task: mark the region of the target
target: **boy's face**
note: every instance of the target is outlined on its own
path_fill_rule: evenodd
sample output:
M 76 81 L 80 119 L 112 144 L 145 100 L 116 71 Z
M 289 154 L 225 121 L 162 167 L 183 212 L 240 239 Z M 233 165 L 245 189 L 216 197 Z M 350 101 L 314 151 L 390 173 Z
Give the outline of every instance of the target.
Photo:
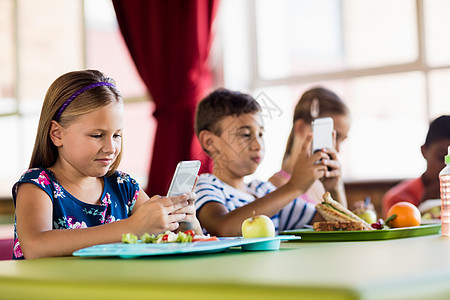
M 260 114 L 243 114 L 239 116 L 227 116 L 218 123 L 222 132 L 220 136 L 214 135 L 213 139 L 214 143 L 214 153 L 210 153 L 213 159 L 215 174 L 218 170 L 223 176 L 227 172 L 226 176 L 239 177 L 243 177 L 254 173 L 262 160 L 264 155 L 263 128 Z
M 427 173 L 431 175 L 437 179 L 439 172 L 443 169 L 445 165 L 444 158 L 447 153 L 448 147 L 450 144 L 450 138 L 446 138 L 432 143 L 428 146 L 422 146 L 422 153 L 427 162 Z

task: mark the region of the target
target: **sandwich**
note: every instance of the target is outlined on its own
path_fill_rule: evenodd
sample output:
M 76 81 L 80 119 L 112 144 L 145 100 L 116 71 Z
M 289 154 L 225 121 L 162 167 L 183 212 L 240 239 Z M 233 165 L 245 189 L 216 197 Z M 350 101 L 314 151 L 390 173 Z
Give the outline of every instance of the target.
M 347 230 L 351 231 L 362 230 L 373 230 L 373 228 L 365 221 L 346 208 L 336 201 L 332 199 L 330 192 L 326 192 L 323 196 L 323 201 L 315 206 L 317 210 L 327 222 L 316 222 L 313 226 L 314 230 L 319 231 L 324 231 Z
M 354 222 L 314 222 L 313 227 L 314 231 L 361 231 L 366 229 L 362 223 Z

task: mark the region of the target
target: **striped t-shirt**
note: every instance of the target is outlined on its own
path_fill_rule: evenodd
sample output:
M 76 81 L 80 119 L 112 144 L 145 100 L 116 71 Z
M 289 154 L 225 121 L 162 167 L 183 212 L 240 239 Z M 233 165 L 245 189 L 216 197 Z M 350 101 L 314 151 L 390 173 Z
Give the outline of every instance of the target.
M 197 197 L 195 204 L 197 211 L 201 209 L 204 204 L 213 201 L 221 203 L 230 211 L 254 201 L 255 199 L 263 197 L 277 188 L 270 183 L 258 180 L 254 180 L 247 184 L 247 188 L 246 192 L 241 191 L 223 182 L 214 175 L 205 173 L 200 175 L 195 190 Z M 316 212 L 314 205 L 305 201 L 300 197 L 290 202 L 286 207 L 273 216 L 271 218 L 275 225 L 275 229 L 277 233 L 284 230 L 291 229 L 301 228 L 306 224 L 310 223 Z

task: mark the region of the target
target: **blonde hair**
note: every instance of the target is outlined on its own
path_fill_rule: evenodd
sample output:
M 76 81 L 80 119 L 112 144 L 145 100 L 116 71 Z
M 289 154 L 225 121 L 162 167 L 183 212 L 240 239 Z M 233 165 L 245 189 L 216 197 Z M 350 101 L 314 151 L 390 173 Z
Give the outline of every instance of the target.
M 303 93 L 294 110 L 293 123 L 300 119 L 304 120 L 305 122 L 310 123 L 317 117 L 337 115 L 350 115 L 350 112 L 348 108 L 338 95 L 333 92 L 332 91 L 322 87 L 314 87 Z M 292 127 L 287 143 L 283 160 L 290 156 L 294 140 L 294 127 Z M 312 112 L 314 104 L 318 105 L 318 116 L 313 116 Z
M 45 96 L 40 116 L 35 143 L 30 162 L 29 168 L 36 168 L 38 167 L 49 168 L 55 163 L 58 156 L 58 150 L 51 140 L 49 132 L 52 120 L 55 120 L 58 112 L 67 100 L 78 91 L 84 87 L 100 82 L 106 82 L 110 83 L 114 86 L 101 86 L 87 90 L 77 96 L 64 110 L 59 118 L 58 123 L 63 127 L 69 126 L 73 122 L 80 116 L 94 111 L 116 101 L 122 103 L 123 101 L 120 91 L 115 86 L 115 81 L 111 78 L 107 77 L 99 71 L 95 70 L 84 70 L 70 72 L 61 76 L 54 81 L 49 88 Z M 115 172 L 121 160 L 122 154 L 122 150 L 118 155 L 115 161 L 106 175 L 110 175 Z

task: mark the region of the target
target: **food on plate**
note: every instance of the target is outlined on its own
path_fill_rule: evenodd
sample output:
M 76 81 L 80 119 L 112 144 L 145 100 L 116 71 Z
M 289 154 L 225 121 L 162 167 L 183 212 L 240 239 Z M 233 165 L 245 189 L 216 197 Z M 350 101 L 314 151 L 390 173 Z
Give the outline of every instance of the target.
M 378 230 L 383 229 L 389 229 L 388 225 L 387 227 L 387 222 L 381 218 L 380 217 L 377 221 L 371 224 L 371 227 Z M 389 220 L 387 220 L 388 222 L 392 219 L 396 217 L 396 215 L 392 216 L 391 216 Z
M 273 221 L 268 217 L 264 215 L 256 215 L 255 217 L 255 213 L 253 210 L 253 216 L 245 220 L 242 225 L 241 229 L 243 238 L 250 238 L 271 237 L 275 237 L 275 227 Z
M 358 201 L 354 202 L 351 211 L 369 224 L 371 224 L 377 222 L 377 214 L 375 210 L 374 206 L 371 202 L 370 196 L 367 196 L 364 201 Z
M 323 196 L 323 201 L 317 204 L 316 207 L 317 211 L 321 214 L 326 221 L 331 222 L 352 222 L 357 223 L 362 225 L 363 230 L 373 230 L 373 228 L 365 221 L 346 208 L 336 201 L 332 199 L 330 192 L 326 192 Z
M 385 225 L 385 224 L 384 220 L 380 218 L 381 219 L 379 219 L 375 222 L 371 223 L 371 226 L 372 228 L 380 230 L 380 229 L 384 229 Z
M 136 235 L 129 233 L 125 234 L 123 234 L 122 237 L 122 242 L 125 243 L 133 244 L 138 243 L 138 237 Z
M 391 221 L 397 217 L 397 216 L 398 215 L 395 214 L 391 215 L 387 218 L 384 220 L 381 218 L 380 218 L 375 222 L 371 224 L 371 227 L 378 230 L 383 229 L 390 229 L 389 224 L 390 226 Z
M 428 199 L 430 200 L 423 201 L 418 207 L 419 210 L 422 215 L 422 220 L 436 220 L 441 219 L 441 199 Z
M 314 222 L 313 227 L 314 231 L 360 231 L 365 230 L 364 226 L 362 223 L 354 222 Z
M 145 243 L 186 243 L 206 241 L 216 241 L 220 240 L 217 237 L 208 235 L 195 235 L 195 232 L 192 230 L 187 230 L 187 231 L 175 233 L 170 231 L 158 234 L 158 235 L 146 233 L 139 238 L 135 235 L 130 233 L 124 234 L 122 236 L 122 242 L 130 244 Z
M 367 210 L 363 211 L 356 215 L 358 216 L 369 224 L 375 223 L 377 221 L 377 217 L 376 213 L 372 210 Z
M 419 210 L 416 206 L 411 203 L 407 202 L 397 202 L 389 208 L 387 214 L 387 218 L 395 214 L 397 216 L 389 222 L 389 226 L 395 228 L 403 227 L 418 226 L 421 224 L 421 215 Z

